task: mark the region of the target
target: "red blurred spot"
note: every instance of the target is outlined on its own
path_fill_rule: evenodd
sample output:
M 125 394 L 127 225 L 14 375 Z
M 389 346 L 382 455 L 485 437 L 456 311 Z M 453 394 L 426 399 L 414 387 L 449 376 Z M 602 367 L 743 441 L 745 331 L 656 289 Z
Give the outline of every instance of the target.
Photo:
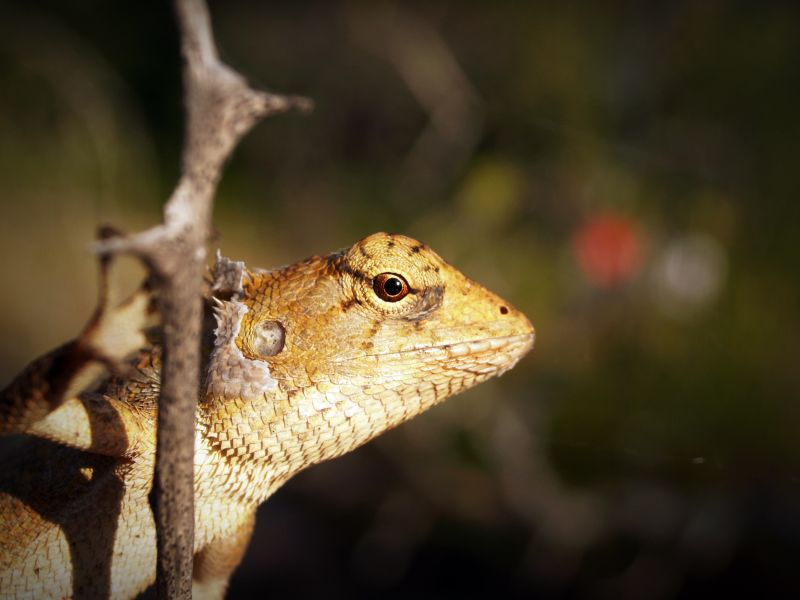
M 628 219 L 617 215 L 601 215 L 589 219 L 575 234 L 573 240 L 573 248 L 579 265 L 588 281 L 598 286 L 608 287 L 625 282 L 638 272 L 642 257 L 642 244 L 635 228 Z

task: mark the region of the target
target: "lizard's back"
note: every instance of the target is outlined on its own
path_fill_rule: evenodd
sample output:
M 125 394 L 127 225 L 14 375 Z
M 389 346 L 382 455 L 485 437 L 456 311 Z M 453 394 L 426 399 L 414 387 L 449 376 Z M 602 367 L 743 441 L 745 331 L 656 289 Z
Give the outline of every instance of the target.
M 129 566 L 140 563 L 140 569 L 127 569 L 128 573 L 149 573 L 155 561 L 154 531 L 150 512 L 147 508 L 147 492 L 130 485 L 130 466 L 117 459 L 67 448 L 45 440 L 32 438 L 20 441 L 14 452 L 3 460 L 0 488 L 0 590 L 15 597 L 78 597 L 132 596 L 150 582 L 123 582 L 115 579 L 115 590 L 111 588 L 112 555 L 124 553 Z
M 37 437 L 20 435 L 4 440 L 0 468 L 0 589 L 3 597 L 73 597 L 77 598 L 132 597 L 152 583 L 156 557 L 154 524 L 147 497 L 152 473 L 152 458 L 142 454 L 119 458 L 72 448 Z M 132 406 L 146 423 L 155 428 L 154 398 L 158 393 L 159 348 L 155 346 L 141 352 L 131 364 L 136 375 L 111 377 L 101 388 L 102 393 L 89 395 L 93 401 L 102 402 L 110 396 Z

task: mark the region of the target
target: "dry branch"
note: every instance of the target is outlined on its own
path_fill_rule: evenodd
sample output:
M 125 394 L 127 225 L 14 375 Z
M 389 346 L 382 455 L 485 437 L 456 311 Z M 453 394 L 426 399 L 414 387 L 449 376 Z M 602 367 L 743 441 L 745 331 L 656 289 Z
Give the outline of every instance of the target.
M 190 598 L 194 536 L 193 455 L 199 378 L 202 284 L 213 199 L 224 162 L 243 135 L 261 118 L 293 109 L 310 110 L 311 102 L 305 98 L 277 95 L 252 89 L 244 78 L 219 60 L 214 41 L 207 8 L 203 0 L 175 0 L 181 38 L 186 125 L 181 177 L 165 207 L 163 224 L 130 236 L 119 236 L 99 242 L 96 248 L 102 254 L 128 253 L 139 257 L 149 266 L 159 284 L 159 304 L 163 326 L 164 348 L 157 432 L 157 454 L 153 493 L 158 548 L 157 591 L 159 598 Z

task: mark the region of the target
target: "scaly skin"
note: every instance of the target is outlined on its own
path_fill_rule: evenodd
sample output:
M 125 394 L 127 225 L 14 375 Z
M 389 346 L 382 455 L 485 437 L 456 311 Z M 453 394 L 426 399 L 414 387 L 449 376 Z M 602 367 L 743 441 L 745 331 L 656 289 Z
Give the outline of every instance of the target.
M 533 326 L 520 312 L 443 261 L 430 248 L 402 235 L 374 234 L 345 251 L 309 259 L 277 271 L 242 271 L 215 309 L 217 322 L 207 364 L 205 390 L 198 408 L 195 465 L 196 517 L 194 597 L 219 598 L 247 546 L 257 506 L 299 470 L 349 451 L 450 396 L 511 368 L 533 346 Z M 78 340 L 33 364 L 3 392 L 0 408 L 0 431 L 28 433 L 0 470 L 0 594 L 5 597 L 134 597 L 154 581 L 156 553 L 154 524 L 148 501 L 154 458 L 154 435 L 160 349 L 156 343 L 147 347 L 132 361 L 133 370 L 108 378 L 96 393 L 73 394 L 98 360 L 112 364 L 136 346 L 138 338 L 109 345 L 107 332 L 121 326 L 110 310 L 110 317 L 96 319 Z M 140 299 L 128 305 L 145 306 Z

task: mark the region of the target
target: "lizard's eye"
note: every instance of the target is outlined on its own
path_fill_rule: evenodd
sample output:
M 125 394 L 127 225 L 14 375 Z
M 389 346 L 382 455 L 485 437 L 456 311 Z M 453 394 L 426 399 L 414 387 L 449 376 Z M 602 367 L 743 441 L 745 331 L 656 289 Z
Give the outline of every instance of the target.
M 409 293 L 410 289 L 406 280 L 400 275 L 392 273 L 383 273 L 373 278 L 373 288 L 378 297 L 387 302 L 396 302 L 402 299 Z

